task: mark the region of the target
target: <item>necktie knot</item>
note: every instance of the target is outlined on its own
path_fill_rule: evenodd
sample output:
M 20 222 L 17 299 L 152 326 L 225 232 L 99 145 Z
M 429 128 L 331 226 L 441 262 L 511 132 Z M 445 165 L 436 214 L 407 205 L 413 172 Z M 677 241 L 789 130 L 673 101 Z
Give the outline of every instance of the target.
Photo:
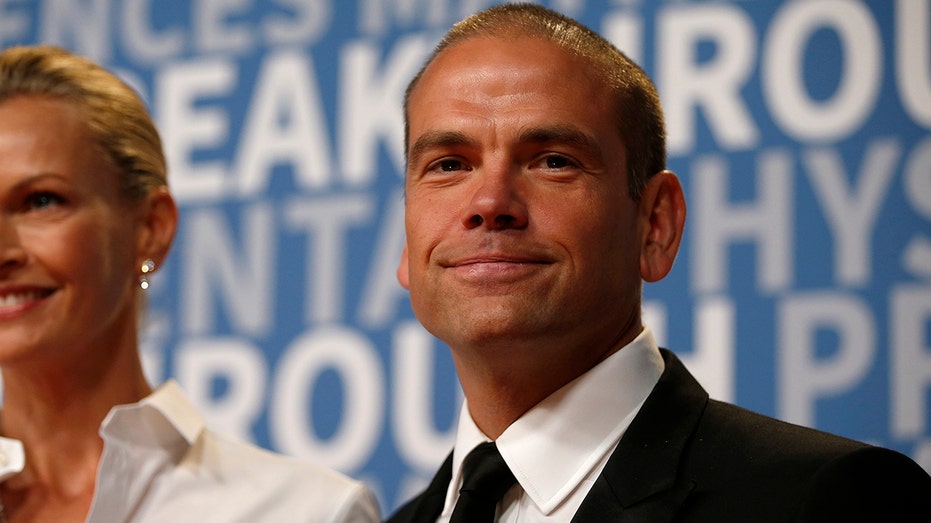
M 473 449 L 466 458 L 463 465 L 463 480 L 459 498 L 450 520 L 451 523 L 467 522 L 472 523 L 493 521 L 497 503 L 516 481 L 516 479 L 501 456 L 494 442 L 486 442 Z

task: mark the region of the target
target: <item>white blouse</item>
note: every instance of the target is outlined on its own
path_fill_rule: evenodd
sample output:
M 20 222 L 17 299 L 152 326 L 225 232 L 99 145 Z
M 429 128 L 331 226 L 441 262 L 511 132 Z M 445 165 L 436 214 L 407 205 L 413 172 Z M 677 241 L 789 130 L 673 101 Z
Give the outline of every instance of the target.
M 105 446 L 98 468 L 94 499 L 86 522 L 94 523 L 137 522 L 188 522 L 203 523 L 304 521 L 309 522 L 380 522 L 378 505 L 370 489 L 362 483 L 326 468 L 277 454 L 214 432 L 207 428 L 201 414 L 189 403 L 176 383 L 169 381 L 137 404 L 114 406 L 99 428 Z M 22 470 L 24 463 L 23 444 L 15 440 L 0 437 L 0 482 Z

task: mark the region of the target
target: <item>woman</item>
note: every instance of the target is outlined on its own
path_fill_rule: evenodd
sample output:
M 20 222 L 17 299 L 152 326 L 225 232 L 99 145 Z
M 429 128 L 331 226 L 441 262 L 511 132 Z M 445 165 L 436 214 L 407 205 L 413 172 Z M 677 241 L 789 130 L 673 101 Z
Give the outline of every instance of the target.
M 142 102 L 130 88 L 96 64 L 60 49 L 45 46 L 11 48 L 0 53 L 0 356 L 4 399 L 0 424 L 0 521 L 378 521 L 375 499 L 366 487 L 335 472 L 292 460 L 214 434 L 172 381 L 153 391 L 144 377 L 139 355 L 137 325 L 149 276 L 166 258 L 175 230 L 178 212 L 167 188 L 166 169 L 159 136 Z

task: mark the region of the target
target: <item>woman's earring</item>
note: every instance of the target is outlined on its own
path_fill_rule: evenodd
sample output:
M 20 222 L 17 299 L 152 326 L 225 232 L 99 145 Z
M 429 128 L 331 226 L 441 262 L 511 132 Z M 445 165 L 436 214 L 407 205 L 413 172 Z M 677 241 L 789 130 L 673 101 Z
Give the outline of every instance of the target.
M 150 259 L 145 259 L 141 266 L 141 273 L 139 277 L 139 281 L 140 287 L 144 290 L 149 289 L 149 283 L 147 275 L 155 270 L 155 262 Z

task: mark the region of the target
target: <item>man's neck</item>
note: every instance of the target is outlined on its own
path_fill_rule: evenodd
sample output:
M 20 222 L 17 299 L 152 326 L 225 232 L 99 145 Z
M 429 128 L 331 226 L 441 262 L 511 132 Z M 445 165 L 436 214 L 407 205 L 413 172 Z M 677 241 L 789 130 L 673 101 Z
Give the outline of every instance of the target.
M 499 350 L 464 353 L 453 350 L 453 357 L 464 393 L 468 401 L 470 413 L 477 426 L 487 437 L 494 440 L 515 421 L 540 402 L 589 370 L 631 341 L 626 339 L 587 359 L 581 357 L 583 353 L 562 352 L 555 354 L 544 354 L 542 350 L 522 359 L 514 357 L 517 351 Z M 570 357 L 557 358 L 560 353 Z

